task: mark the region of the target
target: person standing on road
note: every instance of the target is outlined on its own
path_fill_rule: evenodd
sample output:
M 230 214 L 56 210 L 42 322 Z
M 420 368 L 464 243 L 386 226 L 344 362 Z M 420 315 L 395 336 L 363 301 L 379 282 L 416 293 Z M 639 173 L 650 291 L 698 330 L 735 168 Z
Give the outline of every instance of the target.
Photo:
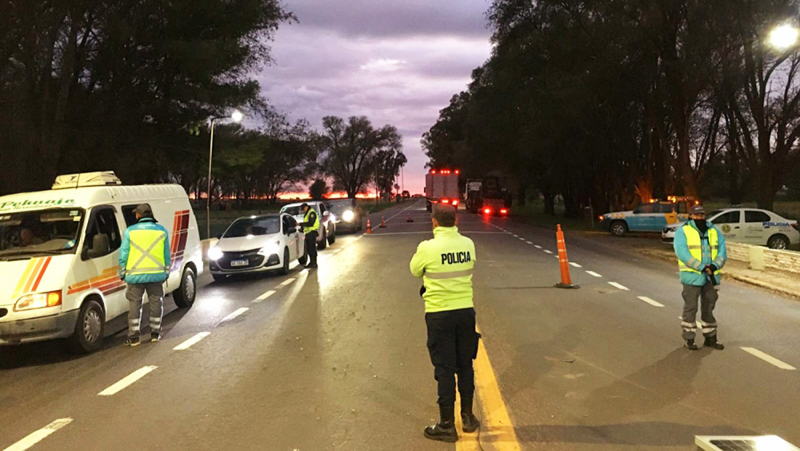
M 304 214 L 304 221 L 300 224 L 305 234 L 305 240 L 306 252 L 310 259 L 310 263 L 306 266 L 313 269 L 318 267 L 317 262 L 317 246 L 316 241 L 318 236 L 320 225 L 320 221 L 316 211 L 307 204 L 305 202 L 300 206 Z
M 436 205 L 432 214 L 434 239 L 421 242 L 410 263 L 410 271 L 416 277 L 422 277 L 424 285 L 420 293 L 424 299 L 428 339 L 427 344 L 438 387 L 438 402 L 441 421 L 424 429 L 424 436 L 430 439 L 451 442 L 459 440 L 455 425 L 456 375 L 458 375 L 458 389 L 461 399 L 461 417 L 463 421 L 463 431 L 467 433 L 476 431 L 480 425 L 472 410 L 474 391 L 473 360 L 477 354 L 480 335 L 476 331 L 472 281 L 473 270 L 476 260 L 475 246 L 472 240 L 459 234 L 456 224 L 456 209 L 450 206 Z
M 126 297 L 130 305 L 128 320 L 128 339 L 125 343 L 130 346 L 138 346 L 140 342 L 140 327 L 142 311 L 143 295 L 147 293 L 150 312 L 151 343 L 160 341 L 161 324 L 163 315 L 163 299 L 164 293 L 162 284 L 167 280 L 171 263 L 169 236 L 167 230 L 155 220 L 151 207 L 147 204 L 140 204 L 134 211 L 137 222 L 125 231 L 120 249 L 119 260 L 120 277 L 127 283 Z
M 727 259 L 725 237 L 714 224 L 705 220 L 705 212 L 702 206 L 696 205 L 690 208 L 690 221 L 677 230 L 673 245 L 678 261 L 683 292 L 684 306 L 682 318 L 683 337 L 689 350 L 698 350 L 695 343 L 696 329 L 696 317 L 698 309 L 698 298 L 700 302 L 702 332 L 705 338 L 704 345 L 721 351 L 725 346 L 717 341 L 717 324 L 713 312 L 717 301 L 720 281 L 720 271 Z

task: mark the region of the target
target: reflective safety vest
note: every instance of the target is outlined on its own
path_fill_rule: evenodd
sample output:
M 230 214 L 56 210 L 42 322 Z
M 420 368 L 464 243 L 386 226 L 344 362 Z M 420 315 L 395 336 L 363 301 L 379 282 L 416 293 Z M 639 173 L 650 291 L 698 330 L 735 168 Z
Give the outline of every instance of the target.
M 167 245 L 167 235 L 164 231 L 155 229 L 134 229 L 129 231 L 130 246 L 125 273 L 129 276 L 159 274 L 167 274 L 169 270 L 165 257 L 165 249 Z
M 692 257 L 699 265 L 703 260 L 703 252 L 702 239 L 699 231 L 687 223 L 681 228 L 686 237 L 687 246 Z M 716 228 L 712 227 L 707 230 L 706 236 L 710 249 L 712 262 L 717 259 L 719 248 L 719 236 Z M 682 272 L 689 272 L 698 274 L 702 274 L 702 272 L 688 266 L 678 259 L 679 269 Z M 719 267 L 714 275 L 720 275 Z M 691 261 L 689 263 L 695 263 Z
M 313 208 L 309 207 L 309 209 L 306 213 L 304 217 L 304 223 L 308 223 L 310 219 L 311 214 L 314 213 L 315 215 L 315 219 L 314 223 L 310 226 L 306 225 L 303 228 L 305 233 L 308 233 L 319 230 L 320 226 L 320 220 L 318 215 Z
M 472 283 L 473 271 L 476 260 L 475 246 L 472 240 L 458 233 L 457 227 L 437 227 L 434 231 L 434 239 L 425 241 L 419 244 L 418 248 L 410 263 L 410 272 L 417 277 L 422 277 L 425 290 L 423 297 L 425 301 L 425 312 L 431 312 L 448 311 L 473 307 L 473 287 Z

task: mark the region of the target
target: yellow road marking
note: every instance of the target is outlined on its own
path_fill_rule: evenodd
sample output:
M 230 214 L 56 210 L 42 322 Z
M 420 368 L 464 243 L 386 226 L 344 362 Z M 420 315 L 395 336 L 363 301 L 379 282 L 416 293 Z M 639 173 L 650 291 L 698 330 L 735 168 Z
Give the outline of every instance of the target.
M 494 371 L 485 348 L 481 340 L 477 357 L 474 363 L 477 405 L 480 409 L 480 442 L 491 446 L 483 448 L 499 451 L 522 451 L 505 403 L 500 392 L 499 385 Z M 456 446 L 457 450 L 470 450 L 479 449 L 476 434 L 461 434 L 461 438 Z M 460 415 L 456 415 L 456 421 L 460 430 Z M 473 436 L 474 448 L 470 440 Z

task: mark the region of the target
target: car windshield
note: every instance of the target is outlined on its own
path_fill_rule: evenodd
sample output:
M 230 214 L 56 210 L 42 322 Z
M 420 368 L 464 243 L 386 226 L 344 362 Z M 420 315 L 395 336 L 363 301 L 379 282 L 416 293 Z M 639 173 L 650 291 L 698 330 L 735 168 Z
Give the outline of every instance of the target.
M 333 213 L 337 215 L 341 215 L 345 211 L 349 209 L 353 209 L 355 208 L 351 199 L 340 199 L 336 200 L 328 201 L 328 207 Z
M 291 206 L 287 207 L 284 207 L 280 212 L 285 213 L 294 216 L 301 216 L 304 214 L 300 206 Z
M 258 217 L 239 218 L 224 232 L 223 238 L 236 238 L 250 236 L 259 236 L 280 233 L 280 218 L 277 216 L 262 216 Z
M 23 213 L 0 214 L 0 259 L 4 259 L 35 254 L 51 255 L 63 253 L 71 253 L 75 251 L 84 213 L 84 209 L 53 209 L 38 211 L 27 211 Z

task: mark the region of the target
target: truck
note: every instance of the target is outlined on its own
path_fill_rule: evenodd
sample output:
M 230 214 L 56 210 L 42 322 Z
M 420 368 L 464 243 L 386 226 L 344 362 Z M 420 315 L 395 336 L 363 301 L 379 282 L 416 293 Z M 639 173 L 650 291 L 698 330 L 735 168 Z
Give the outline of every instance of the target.
M 431 169 L 426 176 L 425 196 L 427 201 L 426 206 L 427 210 L 431 211 L 434 204 L 440 204 L 452 205 L 457 208 L 460 202 L 459 177 L 460 171 L 457 169 L 453 170 L 449 169 Z
M 502 188 L 500 177 L 494 176 L 486 176 L 479 180 L 468 180 L 466 184 L 466 206 L 468 210 L 474 213 L 480 212 L 485 215 L 498 215 L 503 216 L 508 215 L 510 204 L 510 193 L 506 190 Z

